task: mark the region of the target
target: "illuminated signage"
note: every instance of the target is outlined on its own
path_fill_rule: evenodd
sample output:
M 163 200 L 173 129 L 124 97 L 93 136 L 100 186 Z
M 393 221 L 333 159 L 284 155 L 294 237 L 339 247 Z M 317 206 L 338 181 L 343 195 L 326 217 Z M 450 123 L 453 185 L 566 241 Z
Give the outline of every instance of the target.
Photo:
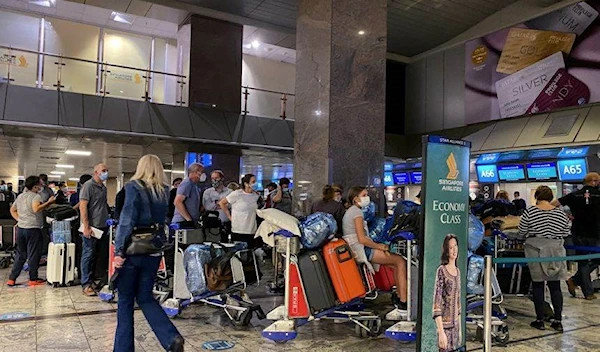
M 589 148 L 589 147 L 585 146 L 587 147 L 573 148 L 564 148 L 559 152 L 558 157 L 561 158 L 573 158 L 586 156 L 588 152 Z
M 422 172 L 420 171 L 415 171 L 410 173 L 410 179 L 412 184 L 421 184 L 422 182 Z
M 477 168 L 477 173 L 479 182 L 484 183 L 495 183 L 499 182 L 497 169 L 495 165 L 478 165 Z
M 559 179 L 562 181 L 576 181 L 581 182 L 587 173 L 587 167 L 586 160 L 582 158 L 578 159 L 560 160 L 558 162 Z
M 394 184 L 399 185 L 405 185 L 409 183 L 409 176 L 408 172 L 399 172 L 397 173 L 393 173 L 393 180 Z
M 479 156 L 476 162 L 476 164 L 493 164 L 497 162 L 500 156 L 500 153 L 489 153 L 487 154 L 483 154 Z
M 546 163 L 535 163 L 527 164 L 527 175 L 530 180 L 553 180 L 557 178 L 556 163 L 552 162 Z
M 394 184 L 393 176 L 391 172 L 385 172 L 384 175 L 384 186 L 393 186 Z
M 501 165 L 497 167 L 499 181 L 520 181 L 525 180 L 525 171 L 523 165 Z

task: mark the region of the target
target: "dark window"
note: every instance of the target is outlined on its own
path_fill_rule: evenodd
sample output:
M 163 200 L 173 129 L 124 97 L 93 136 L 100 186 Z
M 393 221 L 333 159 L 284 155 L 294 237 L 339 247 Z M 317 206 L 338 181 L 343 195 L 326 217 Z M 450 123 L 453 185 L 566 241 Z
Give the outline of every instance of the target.
M 388 60 L 386 64 L 387 71 L 386 76 L 386 110 L 385 131 L 386 133 L 403 135 L 405 132 L 405 71 L 406 67 L 405 64 Z

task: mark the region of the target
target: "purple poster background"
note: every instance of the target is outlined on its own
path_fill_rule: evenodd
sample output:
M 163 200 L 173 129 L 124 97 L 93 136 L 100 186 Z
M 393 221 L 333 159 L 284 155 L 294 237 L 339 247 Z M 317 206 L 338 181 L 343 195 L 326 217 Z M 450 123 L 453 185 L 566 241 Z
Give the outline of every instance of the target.
M 502 118 L 496 90 L 496 82 L 510 75 L 495 72 L 509 32 L 511 28 L 535 29 L 540 30 L 557 30 L 546 26 L 557 25 L 560 20 L 568 24 L 569 18 L 560 16 L 560 11 L 520 25 L 504 29 L 466 43 L 465 68 L 465 123 L 470 124 Z M 577 36 L 570 54 L 564 58 L 567 72 L 589 88 L 590 94 L 588 103 L 600 102 L 600 15 L 581 33 Z M 585 2 L 600 13 L 600 0 L 589 0 Z M 579 23 L 579 28 L 572 32 L 581 31 L 585 24 Z

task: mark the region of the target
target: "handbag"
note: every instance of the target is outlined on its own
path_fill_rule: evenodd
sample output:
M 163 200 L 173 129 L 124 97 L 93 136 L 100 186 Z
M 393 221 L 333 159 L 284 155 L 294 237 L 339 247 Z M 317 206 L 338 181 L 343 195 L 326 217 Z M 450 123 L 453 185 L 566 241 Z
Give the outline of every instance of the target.
M 151 255 L 163 252 L 164 248 L 164 242 L 160 237 L 160 227 L 156 224 L 143 227 L 134 227 L 130 239 L 131 241 L 126 250 L 126 255 L 130 256 L 139 255 Z M 145 189 L 149 202 L 149 213 L 151 213 L 152 201 L 152 197 L 144 182 L 140 180 L 135 180 Z

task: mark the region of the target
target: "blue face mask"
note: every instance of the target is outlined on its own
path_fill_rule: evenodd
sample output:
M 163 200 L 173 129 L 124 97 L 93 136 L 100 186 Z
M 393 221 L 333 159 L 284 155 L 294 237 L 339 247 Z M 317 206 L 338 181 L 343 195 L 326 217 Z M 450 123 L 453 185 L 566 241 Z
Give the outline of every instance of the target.
M 251 187 L 253 191 L 257 191 L 258 189 L 258 183 L 255 183 L 251 185 Z
M 107 172 L 102 172 L 99 176 L 102 181 L 106 181 L 109 177 L 109 173 Z

